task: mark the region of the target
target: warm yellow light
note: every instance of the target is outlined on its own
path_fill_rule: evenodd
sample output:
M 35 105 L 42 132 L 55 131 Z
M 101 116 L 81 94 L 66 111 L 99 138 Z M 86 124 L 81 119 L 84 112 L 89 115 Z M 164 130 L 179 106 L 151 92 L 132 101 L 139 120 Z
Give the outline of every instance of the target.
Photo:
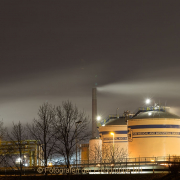
M 112 132 L 109 134 L 114 135 L 114 133 Z
M 171 166 L 173 164 L 168 164 L 164 163 L 166 164 L 161 164 L 159 165 L 166 166 Z
M 151 161 L 152 162 L 154 162 L 153 158 Z
M 51 162 L 47 165 L 52 166 L 52 163 Z

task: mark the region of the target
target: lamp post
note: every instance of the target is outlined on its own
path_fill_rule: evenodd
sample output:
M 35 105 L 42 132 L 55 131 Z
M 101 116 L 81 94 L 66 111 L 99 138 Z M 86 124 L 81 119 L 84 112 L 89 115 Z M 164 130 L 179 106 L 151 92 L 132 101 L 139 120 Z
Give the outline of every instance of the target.
M 75 126 L 76 126 L 75 130 L 76 136 L 76 169 L 77 167 L 77 124 L 79 124 L 83 121 L 77 121 L 76 123 L 75 121 Z
M 113 163 L 114 161 L 114 133 L 113 132 L 109 133 L 113 136 Z

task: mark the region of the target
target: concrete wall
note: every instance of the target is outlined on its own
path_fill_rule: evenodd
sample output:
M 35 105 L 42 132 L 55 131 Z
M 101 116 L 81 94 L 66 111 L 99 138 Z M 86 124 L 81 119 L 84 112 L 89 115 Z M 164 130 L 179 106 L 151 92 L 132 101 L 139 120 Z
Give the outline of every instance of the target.
M 81 163 L 83 164 L 84 162 L 84 164 L 89 162 L 89 144 L 82 144 L 80 145 L 81 153 Z

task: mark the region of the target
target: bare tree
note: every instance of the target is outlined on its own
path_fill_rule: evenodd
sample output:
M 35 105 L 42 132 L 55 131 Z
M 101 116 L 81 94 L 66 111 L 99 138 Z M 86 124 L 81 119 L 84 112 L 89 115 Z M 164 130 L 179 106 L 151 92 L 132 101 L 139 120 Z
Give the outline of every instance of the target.
M 62 106 L 58 106 L 56 109 L 56 118 L 54 122 L 54 126 L 56 134 L 56 137 L 58 141 L 56 144 L 56 153 L 60 155 L 63 159 L 68 169 L 71 163 L 72 157 L 72 156 L 76 154 L 77 152 L 77 145 L 80 141 L 84 141 L 88 139 L 90 134 L 89 129 L 88 131 L 89 119 L 84 112 L 79 111 L 77 107 L 72 104 L 72 103 L 68 101 L 62 103 Z
M 113 162 L 120 163 L 126 160 L 126 159 L 128 155 L 127 149 L 126 149 L 120 145 L 115 144 L 113 149 L 113 144 L 103 144 L 102 150 L 103 160 L 103 161 L 107 163 L 111 163 Z
M 40 165 L 40 164 L 44 166 L 45 167 L 47 167 L 48 160 L 51 156 L 52 155 L 56 139 L 54 137 L 55 133 L 53 128 L 52 123 L 54 121 L 55 117 L 55 109 L 52 105 L 48 103 L 45 103 L 41 106 L 40 107 L 38 113 L 38 119 L 34 119 L 32 124 L 31 125 L 29 124 L 28 123 L 27 128 L 32 139 L 36 140 L 38 144 L 39 147 L 41 147 L 40 157 L 39 155 L 38 160 L 41 163 L 37 163 Z
M 8 160 L 7 160 L 10 165 L 10 167 L 12 163 L 16 168 L 20 170 L 20 177 L 21 177 L 23 170 L 23 162 L 25 161 L 25 157 L 24 153 L 25 153 L 26 144 L 27 134 L 25 129 L 21 123 L 22 122 L 19 122 L 16 124 L 13 123 L 13 125 L 12 129 L 10 133 L 7 133 L 7 136 L 8 144 L 4 145 L 6 152 L 6 158 L 8 158 Z
M 89 149 L 89 162 L 90 164 L 95 163 L 99 163 L 97 164 L 101 163 L 102 159 L 102 142 L 100 141 L 96 141 L 96 139 L 93 140 L 95 140 L 94 142 L 90 144 Z
M 126 158 L 127 156 L 127 148 L 126 150 L 123 146 L 122 148 L 121 145 L 114 144 L 114 159 L 118 160 L 117 161 L 122 158 Z M 104 159 L 106 157 L 113 158 L 113 145 L 112 143 L 110 144 L 103 144 L 103 155 Z
M 4 137 L 6 132 L 6 128 L 4 128 L 3 121 L 0 121 L 0 139 L 2 140 Z
M 6 133 L 6 128 L 4 128 L 3 121 L 0 121 L 0 140 L 2 141 L 3 140 Z M 0 165 L 4 164 L 3 165 L 4 167 L 5 158 L 5 154 L 2 148 L 2 146 L 0 146 L 1 153 L 0 154 Z

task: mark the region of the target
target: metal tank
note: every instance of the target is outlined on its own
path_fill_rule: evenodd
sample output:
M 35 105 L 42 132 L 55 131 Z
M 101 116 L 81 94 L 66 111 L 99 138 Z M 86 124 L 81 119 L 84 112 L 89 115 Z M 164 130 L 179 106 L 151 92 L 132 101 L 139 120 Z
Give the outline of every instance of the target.
M 104 126 L 100 126 L 99 129 L 99 134 L 102 141 L 102 157 L 105 161 L 106 160 L 112 161 L 110 160 L 118 161 L 122 158 L 123 158 L 127 157 L 128 151 L 128 146 L 127 131 L 127 127 L 126 120 L 124 117 L 120 117 L 110 121 Z
M 140 111 L 131 119 L 129 119 L 127 124 L 128 128 L 128 151 L 129 157 L 155 157 L 159 158 L 159 160 L 165 156 L 179 156 L 180 154 L 180 117 L 165 111 L 165 109 L 163 109 L 159 108 L 158 110 L 144 111 Z
M 102 157 L 102 140 L 98 138 L 99 139 L 91 139 L 89 142 L 89 161 L 90 165 L 92 163 L 101 163 Z

